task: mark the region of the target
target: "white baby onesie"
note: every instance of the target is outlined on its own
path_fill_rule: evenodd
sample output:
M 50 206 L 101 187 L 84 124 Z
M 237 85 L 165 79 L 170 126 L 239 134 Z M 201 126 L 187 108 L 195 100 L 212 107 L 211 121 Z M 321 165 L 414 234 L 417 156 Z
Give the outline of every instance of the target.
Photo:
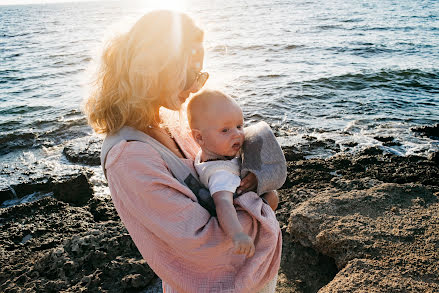
M 228 191 L 234 193 L 239 186 L 241 181 L 240 176 L 240 167 L 239 158 L 234 158 L 231 160 L 218 160 L 214 161 L 200 162 L 201 158 L 201 152 L 199 152 L 195 159 L 194 165 L 197 172 L 199 176 L 201 183 L 207 187 L 212 195 L 216 192 L 221 191 Z

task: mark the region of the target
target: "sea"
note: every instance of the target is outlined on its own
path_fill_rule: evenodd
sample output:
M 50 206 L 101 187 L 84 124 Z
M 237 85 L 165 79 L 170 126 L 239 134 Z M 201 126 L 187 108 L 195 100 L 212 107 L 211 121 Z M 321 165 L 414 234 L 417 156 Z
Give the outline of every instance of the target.
M 207 87 L 220 89 L 234 97 L 242 107 L 247 125 L 263 120 L 269 123 L 275 130 L 281 144 L 299 147 L 311 139 L 334 142 L 342 152 L 357 152 L 367 147 L 376 146 L 387 152 L 402 156 L 413 155 L 428 155 L 439 150 L 439 141 L 435 138 L 422 136 L 412 131 L 412 127 L 431 126 L 439 123 L 439 0 L 374 0 L 360 1 L 332 0 L 328 1 L 306 0 L 200 0 L 124 1 L 79 2 L 24 5 L 0 5 L 0 187 L 11 186 L 24 178 L 26 172 L 50 174 L 76 165 L 64 157 L 62 150 L 66 144 L 93 134 L 81 109 L 81 104 L 86 96 L 94 61 L 98 60 L 102 44 L 116 34 L 125 31 L 144 14 L 155 9 L 177 9 L 191 15 L 205 32 L 205 60 L 204 69 L 211 74 Z M 99 167 L 92 167 L 96 174 L 95 182 L 105 185 Z M 386 145 L 380 137 L 389 137 L 395 143 Z M 334 154 L 323 151 L 312 155 L 324 157 Z

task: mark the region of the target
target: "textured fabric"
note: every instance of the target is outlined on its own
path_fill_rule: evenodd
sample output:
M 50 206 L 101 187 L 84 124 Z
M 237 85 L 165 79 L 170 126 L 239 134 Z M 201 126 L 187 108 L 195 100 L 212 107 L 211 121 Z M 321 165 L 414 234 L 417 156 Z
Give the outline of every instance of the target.
M 246 233 L 252 237 L 256 246 L 255 255 L 247 260 L 243 255 L 232 254 L 233 244 L 230 238 L 224 233 L 215 217 L 211 217 L 207 211 L 197 203 L 197 199 L 188 187 L 179 183 L 172 175 L 158 153 L 150 146 L 144 143 L 123 141 L 111 149 L 107 157 L 106 165 L 108 181 L 113 201 L 120 217 L 140 252 L 149 265 L 162 280 L 166 293 L 205 292 L 256 292 L 276 276 L 279 268 L 281 251 L 281 232 L 274 213 L 254 192 L 247 192 L 234 200 L 239 219 Z M 193 168 L 193 161 L 198 149 L 188 136 L 182 138 L 176 131 L 173 135 L 188 159 L 182 159 L 189 168 Z
M 251 172 L 256 175 L 258 183 L 257 194 L 261 195 L 269 191 L 279 189 L 285 182 L 287 174 L 286 161 L 283 152 L 272 131 L 268 124 L 264 122 L 260 122 L 245 128 L 245 139 L 242 150 L 242 157 L 241 178 L 248 172 Z
M 239 186 L 241 180 L 239 176 L 240 174 L 240 165 L 237 157 L 231 160 L 219 160 L 215 161 L 201 162 L 201 152 L 199 152 L 196 157 L 194 165 L 199 177 L 202 184 L 209 189 L 211 195 L 219 191 L 228 191 L 234 193 Z
M 275 293 L 275 291 L 277 283 L 277 275 L 270 281 L 261 289 L 256 293 Z
M 217 172 L 211 175 L 208 181 L 208 187 L 211 195 L 215 194 L 217 192 L 222 191 L 226 191 L 230 192 L 234 194 L 239 186 L 241 181 L 240 177 L 225 170 L 218 170 Z

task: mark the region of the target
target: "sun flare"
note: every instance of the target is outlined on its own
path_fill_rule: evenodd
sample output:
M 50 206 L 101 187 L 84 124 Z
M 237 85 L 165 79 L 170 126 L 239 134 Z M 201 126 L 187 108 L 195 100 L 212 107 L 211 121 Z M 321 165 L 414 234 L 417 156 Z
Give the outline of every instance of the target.
M 151 0 L 147 1 L 140 1 L 142 10 L 145 12 L 147 12 L 152 10 L 165 9 L 181 11 L 185 11 L 186 9 L 186 1 L 184 0 Z

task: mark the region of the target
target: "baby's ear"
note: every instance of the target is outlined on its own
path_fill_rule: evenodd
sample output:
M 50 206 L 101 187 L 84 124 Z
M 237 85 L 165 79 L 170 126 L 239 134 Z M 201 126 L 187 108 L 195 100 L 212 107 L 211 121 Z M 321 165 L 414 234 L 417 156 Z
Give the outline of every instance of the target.
M 204 144 L 203 137 L 200 130 L 196 129 L 192 129 L 191 132 L 191 134 L 196 143 L 200 146 L 204 146 L 202 145 Z

